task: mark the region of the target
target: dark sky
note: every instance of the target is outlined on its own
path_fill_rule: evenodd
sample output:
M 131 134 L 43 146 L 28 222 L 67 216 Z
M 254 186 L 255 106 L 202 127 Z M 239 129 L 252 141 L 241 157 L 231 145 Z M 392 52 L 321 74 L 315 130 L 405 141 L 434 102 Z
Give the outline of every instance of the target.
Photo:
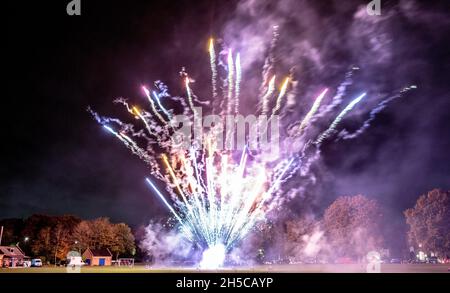
M 143 179 L 149 175 L 147 167 L 103 130 L 86 111 L 88 105 L 107 115 L 119 115 L 121 109 L 111 103 L 115 97 L 137 97 L 140 84 L 162 79 L 176 92 L 179 70 L 185 65 L 195 77 L 209 71 L 194 68 L 207 66 L 206 45 L 209 35 L 223 36 L 229 43 L 250 46 L 238 37 L 261 33 L 262 38 L 271 30 L 265 26 L 281 21 L 289 40 L 287 47 L 296 46 L 321 69 L 307 71 L 305 79 L 322 80 L 316 84 L 342 79 L 344 69 L 354 62 L 366 69 L 359 78 L 361 84 L 373 91 L 393 92 L 407 83 L 418 84 L 418 90 L 393 104 L 376 119 L 370 130 L 358 139 L 328 146 L 323 150 L 327 177 L 314 202 L 318 207 L 326 207 L 336 196 L 362 193 L 377 199 L 396 214 L 413 205 L 419 195 L 433 188 L 450 189 L 450 144 L 449 21 L 450 13 L 444 10 L 446 1 L 409 6 L 404 2 L 386 1 L 384 13 L 393 15 L 360 30 L 382 35 L 387 31 L 391 34 L 391 42 L 372 44 L 370 36 L 352 28 L 351 19 L 358 7 L 368 1 L 324 1 L 282 1 L 273 7 L 252 11 L 253 1 L 189 1 L 106 1 L 82 0 L 82 15 L 69 17 L 65 11 L 66 1 L 31 1 L 27 4 L 17 2 L 4 9 L 8 19 L 7 27 L 5 80 L 7 90 L 3 98 L 2 123 L 7 132 L 3 139 L 0 185 L 0 218 L 25 217 L 34 213 L 64 214 L 71 213 L 86 218 L 105 216 L 134 225 L 144 224 L 151 218 L 165 215 L 167 211 L 148 189 Z M 287 53 L 289 66 L 296 65 L 296 53 Z M 311 45 L 319 49 L 319 61 L 315 57 Z M 247 39 L 257 50 L 262 45 Z M 341 47 L 333 46 L 337 39 Z M 309 24 L 302 23 L 308 17 Z M 257 6 L 268 2 L 263 0 Z

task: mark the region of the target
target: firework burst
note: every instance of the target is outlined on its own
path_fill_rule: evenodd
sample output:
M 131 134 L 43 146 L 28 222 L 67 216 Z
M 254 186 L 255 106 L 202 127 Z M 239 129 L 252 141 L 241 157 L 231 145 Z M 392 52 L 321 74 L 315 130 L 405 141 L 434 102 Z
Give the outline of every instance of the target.
M 239 113 L 242 75 L 240 64 L 240 55 L 229 49 L 217 54 L 212 38 L 209 43 L 212 89 L 212 98 L 209 103 L 201 102 L 195 94 L 191 85 L 192 81 L 184 70 L 181 74 L 185 90 L 185 96 L 173 96 L 169 94 L 168 89 L 162 82 L 156 81 L 153 88 L 142 87 L 143 95 L 150 103 L 150 111 L 131 105 L 124 99 L 118 99 L 114 102 L 123 105 L 131 115 L 137 119 L 140 123 L 125 123 L 118 119 L 101 116 L 89 109 L 91 113 L 100 124 L 117 138 L 130 150 L 150 166 L 150 171 L 154 179 L 145 178 L 151 189 L 161 200 L 178 223 L 177 227 L 184 237 L 208 253 L 203 253 L 211 259 L 209 251 L 219 251 L 223 254 L 229 251 L 246 236 L 258 221 L 265 219 L 266 214 L 283 201 L 282 184 L 297 173 L 308 174 L 311 164 L 317 160 L 321 144 L 336 133 L 338 127 L 344 116 L 363 100 L 369 98 L 366 93 L 362 93 L 345 106 L 325 131 L 316 133 L 316 128 L 309 132 L 309 126 L 315 121 L 324 117 L 342 104 L 346 89 L 351 83 L 352 69 L 328 105 L 321 106 L 329 90 L 325 89 L 318 95 L 304 118 L 292 123 L 288 128 L 292 130 L 282 140 L 296 141 L 297 148 L 286 148 L 273 155 L 268 156 L 265 150 L 267 145 L 259 145 L 260 149 L 250 149 L 247 143 L 242 150 L 223 149 L 218 134 L 223 130 L 221 126 L 212 127 L 187 147 L 180 147 L 180 142 L 176 137 L 178 123 L 173 123 L 173 118 L 178 114 L 188 117 L 188 122 L 192 125 L 201 118 L 198 105 L 208 105 L 210 113 L 220 113 L 220 119 L 225 120 L 225 116 Z M 284 99 L 292 85 L 289 77 L 282 79 L 282 84 L 277 87 L 275 75 L 271 75 L 274 59 L 271 51 L 264 67 L 258 114 L 262 116 L 269 114 L 269 123 L 284 115 Z M 382 100 L 377 108 L 372 111 L 370 117 L 356 133 L 341 132 L 340 137 L 353 138 L 362 133 L 378 112 L 401 94 Z M 159 190 L 153 179 L 164 181 L 166 189 Z M 257 123 L 259 132 L 268 132 L 268 123 L 261 130 L 261 123 Z M 170 110 L 168 106 L 175 104 L 182 110 L 177 113 L 174 106 Z M 219 66 L 226 72 L 224 77 L 219 76 Z M 221 96 L 218 88 L 223 83 Z M 412 87 L 401 90 L 402 94 Z M 274 34 L 274 44 L 278 35 Z M 316 151 L 306 151 L 311 148 Z

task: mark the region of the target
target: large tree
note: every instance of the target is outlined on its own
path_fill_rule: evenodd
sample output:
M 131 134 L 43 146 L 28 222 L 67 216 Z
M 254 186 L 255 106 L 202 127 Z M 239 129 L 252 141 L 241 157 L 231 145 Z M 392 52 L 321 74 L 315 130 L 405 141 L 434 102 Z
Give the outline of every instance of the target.
M 39 215 L 34 215 L 25 220 L 25 226 L 22 232 L 22 234 L 27 236 L 30 240 L 31 253 L 43 257 L 48 261 L 56 262 L 59 260 L 65 259 L 67 254 L 72 248 L 73 244 L 72 235 L 75 228 L 80 221 L 78 218 L 70 215 L 57 216 Z
M 334 201 L 325 211 L 323 219 L 323 224 L 328 242 L 332 246 L 332 251 L 335 256 L 344 256 L 358 258 L 362 258 L 370 251 L 382 248 L 383 238 L 381 231 L 381 222 L 383 217 L 380 206 L 377 202 L 362 195 L 354 196 L 343 196 Z
M 89 247 L 95 247 L 94 245 L 93 236 L 93 232 L 91 228 L 91 222 L 86 220 L 83 220 L 75 227 L 73 235 L 73 239 L 75 244 L 75 249 L 81 252 L 85 250 Z
M 123 223 L 119 223 L 113 225 L 114 240 L 112 245 L 110 248 L 111 252 L 118 258 L 119 254 L 135 255 L 136 251 L 135 244 L 135 239 L 133 235 L 129 226 Z
M 121 254 L 134 255 L 135 253 L 135 240 L 133 235 L 129 226 L 123 223 L 114 224 L 107 218 L 99 218 L 89 221 L 85 220 L 80 222 L 75 229 L 73 235 L 73 240 L 77 243 L 76 247 L 82 251 L 88 248 L 93 248 L 97 249 L 104 248 L 109 248 L 116 258 Z
M 33 215 L 24 220 L 20 219 L 13 219 L 1 220 L 0 223 L 4 228 L 3 239 L 2 244 L 18 244 L 23 249 L 27 255 L 33 255 L 42 257 L 44 261 L 55 262 L 65 259 L 69 251 L 76 250 L 81 253 L 87 248 L 109 248 L 116 258 L 121 254 L 130 255 L 135 255 L 135 240 L 131 230 L 126 224 L 122 223 L 115 224 L 110 222 L 109 218 L 99 218 L 92 220 L 81 220 L 75 216 L 67 215 L 60 216 L 40 215 Z
M 286 239 L 285 244 L 285 253 L 288 257 L 303 258 L 316 257 L 321 249 L 323 248 L 323 233 L 321 230 L 321 223 L 313 217 L 302 217 L 300 218 L 286 221 L 285 226 Z
M 90 226 L 92 231 L 91 235 L 93 244 L 93 247 L 90 248 L 96 248 L 98 249 L 106 247 L 110 248 L 114 242 L 114 231 L 113 226 L 109 219 L 110 218 L 101 217 L 91 221 Z
M 420 196 L 415 204 L 414 208 L 409 209 L 404 212 L 408 226 L 409 224 L 408 238 L 411 245 L 417 248 L 420 246 L 427 252 L 434 252 L 441 256 L 450 255 L 450 191 L 443 191 L 438 189 L 434 189 L 426 194 Z
M 34 255 L 38 256 L 42 256 L 46 258 L 46 261 L 52 253 L 53 242 L 52 244 L 52 231 L 51 227 L 48 226 L 41 229 L 40 230 L 33 240 L 31 246 L 31 250 Z

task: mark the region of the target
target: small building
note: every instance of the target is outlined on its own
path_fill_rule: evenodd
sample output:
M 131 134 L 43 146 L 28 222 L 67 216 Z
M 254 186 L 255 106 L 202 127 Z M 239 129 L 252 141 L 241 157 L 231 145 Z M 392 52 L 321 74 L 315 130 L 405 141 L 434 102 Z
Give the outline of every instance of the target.
M 29 257 L 25 256 L 24 252 L 17 246 L 0 246 L 0 267 L 12 267 L 23 266 L 25 261 L 29 260 Z
M 95 266 L 110 266 L 112 263 L 112 255 L 109 249 L 108 248 L 100 249 L 95 249 L 87 248 L 83 254 L 82 253 L 82 257 L 86 265 Z

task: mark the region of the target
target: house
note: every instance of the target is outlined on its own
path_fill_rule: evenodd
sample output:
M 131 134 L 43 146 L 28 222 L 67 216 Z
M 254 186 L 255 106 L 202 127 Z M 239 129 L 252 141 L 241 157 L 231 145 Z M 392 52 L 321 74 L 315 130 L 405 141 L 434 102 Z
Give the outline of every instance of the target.
M 85 261 L 86 265 L 95 266 L 110 266 L 112 263 L 112 255 L 109 249 L 108 248 L 100 249 L 95 249 L 87 248 L 83 254 L 82 255 L 83 260 Z
M 24 252 L 17 246 L 0 246 L 0 267 L 10 267 L 23 266 L 25 260 L 29 260 L 29 257 L 25 256 Z

